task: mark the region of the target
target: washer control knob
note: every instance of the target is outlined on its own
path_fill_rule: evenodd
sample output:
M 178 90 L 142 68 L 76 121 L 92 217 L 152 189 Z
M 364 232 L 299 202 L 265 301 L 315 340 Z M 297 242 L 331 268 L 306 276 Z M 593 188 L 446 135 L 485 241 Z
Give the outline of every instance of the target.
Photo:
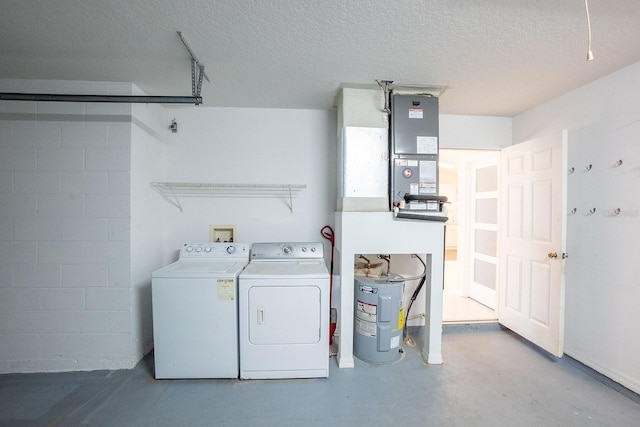
M 236 252 L 236 247 L 233 245 L 231 245 L 226 248 L 226 252 L 229 254 L 232 254 Z
M 306 246 L 305 248 L 304 246 L 301 250 L 303 251 L 301 252 L 306 252 L 307 250 Z
M 211 253 L 212 248 L 210 246 L 206 246 L 205 248 L 205 252 L 209 253 L 210 251 Z
M 197 251 L 198 253 L 202 251 L 202 249 L 199 245 L 196 249 L 196 253 Z
M 189 253 L 193 251 L 193 247 L 192 246 L 188 246 L 186 249 L 186 252 L 190 252 Z
M 283 248 L 283 253 L 286 255 L 291 255 L 293 252 L 293 247 L 290 245 L 285 245 Z
M 311 249 L 312 252 L 315 252 L 316 250 L 315 246 L 314 248 L 313 246 Z

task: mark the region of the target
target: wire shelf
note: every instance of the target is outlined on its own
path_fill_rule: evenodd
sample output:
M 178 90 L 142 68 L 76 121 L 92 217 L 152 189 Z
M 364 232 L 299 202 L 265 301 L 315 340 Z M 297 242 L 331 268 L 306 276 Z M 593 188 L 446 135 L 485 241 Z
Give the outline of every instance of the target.
M 288 206 L 291 212 L 293 212 L 293 198 L 301 191 L 307 188 L 305 184 L 251 184 L 229 183 L 197 183 L 175 182 L 152 182 L 151 186 L 157 191 L 169 202 L 182 211 L 183 209 L 178 196 L 188 197 L 283 197 L 289 201 Z

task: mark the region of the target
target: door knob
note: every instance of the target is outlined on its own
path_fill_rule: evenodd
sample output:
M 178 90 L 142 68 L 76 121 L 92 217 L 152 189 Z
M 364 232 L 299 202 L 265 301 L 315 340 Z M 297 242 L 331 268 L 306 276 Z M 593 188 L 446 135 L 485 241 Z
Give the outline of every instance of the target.
M 549 253 L 548 254 L 548 258 L 557 258 L 558 256 L 559 255 L 555 252 L 551 252 Z

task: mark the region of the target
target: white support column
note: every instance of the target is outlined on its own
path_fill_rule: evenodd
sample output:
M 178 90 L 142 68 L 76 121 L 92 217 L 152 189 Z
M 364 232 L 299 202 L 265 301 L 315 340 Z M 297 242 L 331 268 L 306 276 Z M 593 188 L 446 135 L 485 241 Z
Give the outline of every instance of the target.
M 353 350 L 354 298 L 354 255 L 359 254 L 383 253 L 390 254 L 426 254 L 428 271 L 425 285 L 426 299 L 426 314 L 425 341 L 422 353 L 426 362 L 430 364 L 442 364 L 441 349 L 442 319 L 442 299 L 444 252 L 444 223 L 425 221 L 394 220 L 392 212 L 336 212 L 335 224 L 336 228 L 335 244 L 338 251 L 340 271 L 340 301 L 338 317 L 338 328 L 340 332 L 338 343 L 338 364 L 340 368 L 349 368 L 354 366 Z

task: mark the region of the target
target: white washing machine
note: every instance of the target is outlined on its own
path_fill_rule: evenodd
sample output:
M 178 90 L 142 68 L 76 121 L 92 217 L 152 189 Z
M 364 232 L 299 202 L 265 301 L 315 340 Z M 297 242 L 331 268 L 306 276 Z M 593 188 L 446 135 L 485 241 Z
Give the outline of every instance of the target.
M 238 352 L 238 320 L 237 277 L 249 261 L 249 245 L 238 243 L 188 243 L 181 248 L 178 261 L 152 273 L 152 298 L 155 374 L 156 379 L 183 378 L 238 378 L 239 371 Z
M 322 243 L 256 243 L 252 245 L 250 262 L 239 277 L 239 307 L 240 379 L 265 379 L 329 377 L 329 274 L 324 260 Z

